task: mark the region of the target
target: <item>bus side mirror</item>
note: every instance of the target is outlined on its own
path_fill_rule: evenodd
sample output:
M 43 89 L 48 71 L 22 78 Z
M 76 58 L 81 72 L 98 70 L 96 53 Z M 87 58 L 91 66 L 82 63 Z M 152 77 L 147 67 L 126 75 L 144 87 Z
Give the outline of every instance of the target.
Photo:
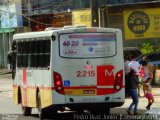
M 9 51 L 8 54 L 7 59 L 8 57 L 8 63 L 11 64 L 12 64 L 12 61 L 13 51 Z
M 16 55 L 16 51 L 15 50 L 13 51 L 9 51 L 8 54 L 7 59 L 8 57 L 8 63 L 11 64 L 13 63 L 14 55 L 15 53 Z
M 52 35 L 52 41 L 55 41 L 56 40 L 56 36 Z

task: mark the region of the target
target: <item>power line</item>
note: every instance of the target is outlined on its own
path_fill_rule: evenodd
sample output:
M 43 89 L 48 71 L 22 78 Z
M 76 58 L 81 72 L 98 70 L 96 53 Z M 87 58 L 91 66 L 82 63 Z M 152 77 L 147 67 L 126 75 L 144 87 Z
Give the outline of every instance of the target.
M 56 9 L 64 5 L 65 4 L 69 3 L 73 0 L 68 1 L 57 5 L 56 4 L 57 8 Z M 49 4 L 51 5 L 48 5 L 41 7 L 36 8 L 39 10 L 42 8 L 51 7 L 49 6 L 55 7 L 55 5 Z
M 47 25 L 51 25 L 53 24 L 48 24 L 34 20 L 30 18 L 23 14 L 18 14 L 14 13 L 17 15 L 20 15 L 29 20 L 30 21 L 40 24 Z M 57 9 L 61 6 L 60 5 L 62 6 L 67 3 L 71 2 L 71 0 L 66 2 L 65 2 L 56 7 L 55 9 Z M 11 13 L 12 12 L 5 11 L 0 9 L 1 12 L 7 13 Z M 50 12 L 45 12 L 48 13 Z M 8 4 L 7 3 L 7 5 L 8 5 Z M 44 12 L 43 13 L 44 15 Z
M 48 10 L 43 8 L 45 8 L 45 7 L 49 8 L 48 11 L 43 11 L 43 15 L 44 14 L 50 13 L 51 10 L 55 10 L 58 9 L 66 4 L 69 6 L 69 5 L 73 5 L 71 4 L 72 0 L 65 2 L 58 5 L 51 5 L 53 4 L 45 6 L 37 8 L 37 11 L 41 12 L 39 11 L 44 10 Z M 27 9 L 21 9 L 24 11 L 29 10 Z M 28 13 L 28 15 L 32 14 L 33 13 Z M 56 6 L 56 7 L 55 8 L 55 6 Z M 35 9 L 35 11 L 36 11 L 36 10 Z
M 53 24 L 48 24 L 44 23 L 31 19 L 28 17 L 22 14 L 17 14 L 15 15 L 20 15 L 29 20 L 33 22 L 34 22 L 45 25 L 51 25 Z M 0 9 L 1 12 L 10 13 L 12 12 L 8 12 Z
M 28 20 L 35 23 L 48 26 L 52 26 L 52 24 L 48 24 L 34 20 L 30 18 L 23 14 L 18 14 L 14 13 L 17 15 L 21 15 L 22 16 Z M 7 13 L 11 13 L 12 12 L 8 12 L 0 9 L 1 12 Z M 90 10 L 85 10 L 87 11 L 83 14 L 81 15 L 84 15 L 88 13 L 89 11 Z M 78 19 L 78 18 L 79 17 L 75 18 L 72 20 Z M 65 22 L 58 22 L 61 23 L 67 23 Z M 66 21 L 69 22 L 73 22 L 71 21 Z
M 51 13 L 51 10 L 50 9 L 47 9 L 49 10 L 42 13 L 39 11 L 42 11 L 38 9 L 39 13 L 43 14 L 47 14 Z M 60 5 L 56 7 L 52 6 L 53 7 L 55 8 L 53 9 L 52 10 L 58 9 L 64 5 L 65 4 L 67 3 L 63 3 L 63 5 L 62 3 L 60 7 Z M 28 13 L 28 15 L 32 14 L 33 13 Z M 69 3 L 68 5 L 70 5 Z M 45 10 L 47 10 L 46 8 Z
M 49 26 L 47 25 L 51 25 L 53 24 L 48 24 L 34 20 L 30 18 L 25 16 L 25 15 L 22 14 L 22 16 L 30 21 L 34 22 L 39 24 Z
M 38 9 L 50 6 L 52 6 L 50 5 L 54 6 L 54 4 L 61 3 L 61 1 L 56 1 L 58 2 L 53 2 L 53 3 L 45 6 L 39 7 L 37 7 Z M 24 4 L 23 5 L 23 6 L 27 6 L 30 5 L 31 6 L 32 5 L 33 6 L 37 3 L 33 4 L 29 3 L 28 5 Z M 42 2 L 43 1 L 39 2 L 36 4 L 42 3 Z M 25 10 L 29 10 L 27 9 L 22 9 Z M 67 2 L 68 2 L 68 1 L 67 0 Z
M 38 5 L 38 4 L 43 2 L 44 0 L 42 2 L 42 0 L 38 2 L 33 1 L 35 2 L 33 3 L 30 2 L 29 6 L 30 5 Z M 31 1 L 32 0 L 30 0 L 30 1 Z M 48 0 L 47 1 L 48 3 Z M 58 0 L 58 2 L 59 2 L 59 1 Z M 55 1 L 55 3 L 56 3 L 56 2 Z
M 42 2 L 42 0 L 39 2 L 35 2 L 34 0 L 34 3 L 30 3 L 29 5 L 38 5 L 40 3 L 44 2 L 44 0 Z M 49 1 L 50 5 L 51 4 L 53 4 L 61 2 L 60 0 L 55 2 Z M 47 2 L 48 2 L 48 1 L 47 0 Z M 52 3 L 50 3 L 50 2 L 51 2 Z
M 19 14 L 15 13 L 16 15 L 20 15 L 27 19 L 28 20 L 32 22 L 33 22 L 44 25 L 49 26 L 47 25 L 51 25 L 53 24 L 48 24 L 34 20 L 29 17 L 27 17 L 27 16 L 23 14 Z M 62 6 L 58 6 L 54 9 L 57 9 L 64 5 L 65 4 L 71 2 L 72 0 L 65 2 L 61 4 L 60 5 Z M 7 13 L 11 13 L 12 12 L 5 11 L 0 9 L 1 12 Z M 83 14 L 82 15 L 88 14 L 86 13 L 90 10 L 88 10 Z M 72 20 L 78 19 L 78 17 L 73 19 Z M 58 22 L 61 23 L 67 23 L 65 22 Z M 66 21 L 69 22 L 73 22 L 71 21 Z M 45 12 L 48 13 L 50 12 Z M 43 13 L 44 15 L 44 12 Z
M 50 7 L 51 5 L 52 8 L 56 6 L 60 6 L 60 7 L 64 5 L 65 4 L 70 3 L 73 1 L 71 0 L 67 1 L 63 3 L 62 4 L 61 0 L 58 1 L 54 2 L 53 2 L 48 5 L 43 6 L 35 8 L 36 9 L 41 10 L 42 8 L 42 10 L 47 7 Z M 28 5 L 26 1 L 26 4 L 23 4 L 22 7 L 24 6 L 28 6 L 31 5 L 29 6 L 37 4 L 42 3 L 42 1 L 38 2 L 37 2 L 33 4 L 29 3 Z M 1 6 L 9 6 L 10 4 L 14 4 L 12 3 L 8 3 L 6 4 L 0 5 Z M 22 8 L 22 10 L 26 11 L 29 9 L 25 8 L 27 9 Z M 67 5 L 71 5 L 73 4 L 69 4 Z M 14 0 L 12 0 L 12 1 L 13 1 Z M 55 4 L 56 4 L 56 5 L 55 6 Z M 57 8 L 56 7 L 56 9 L 57 9 Z

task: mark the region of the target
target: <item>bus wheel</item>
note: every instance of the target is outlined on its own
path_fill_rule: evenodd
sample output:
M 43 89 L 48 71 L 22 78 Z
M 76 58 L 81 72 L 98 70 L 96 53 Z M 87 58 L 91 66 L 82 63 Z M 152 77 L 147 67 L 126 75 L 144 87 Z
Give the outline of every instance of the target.
M 81 110 L 76 110 L 77 114 L 84 114 L 84 110 L 83 110 L 79 109 Z
M 100 109 L 96 108 L 98 109 L 93 109 L 92 108 L 91 113 L 96 114 L 110 114 L 110 108 L 98 108 Z
M 24 116 L 28 116 L 31 115 L 32 108 L 30 107 L 24 107 L 22 104 L 22 111 Z
M 107 108 L 105 111 L 105 113 L 109 115 L 110 113 L 110 108 Z
M 41 106 L 41 102 L 40 93 L 38 92 L 37 100 L 38 114 L 39 119 L 41 120 L 45 118 L 45 112 L 46 114 L 45 109 L 42 109 Z

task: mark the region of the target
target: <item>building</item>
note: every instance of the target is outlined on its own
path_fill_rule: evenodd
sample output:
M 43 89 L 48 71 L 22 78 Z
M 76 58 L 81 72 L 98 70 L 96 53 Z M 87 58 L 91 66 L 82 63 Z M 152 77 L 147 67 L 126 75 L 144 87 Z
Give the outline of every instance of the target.
M 0 57 L 1 55 L 0 60 L 0 68 L 7 68 L 7 54 L 10 49 L 11 44 L 12 40 L 12 37 L 15 32 L 15 31 L 19 30 L 19 28 L 23 27 L 22 19 L 21 6 L 21 2 L 18 0 L 4 0 L 0 2 L 0 19 L 1 17 L 0 22 Z
M 155 52 L 160 50 L 159 44 L 160 42 L 160 17 L 159 13 L 160 9 L 160 2 L 158 1 L 153 1 L 151 2 L 143 2 L 128 4 L 129 3 L 124 4 L 110 5 L 103 6 L 99 9 L 104 13 L 101 13 L 103 16 L 101 20 L 101 26 L 105 27 L 120 28 L 122 31 L 123 32 L 124 46 L 131 47 L 135 46 L 140 48 L 141 46 L 142 48 L 142 43 L 149 43 L 154 46 L 153 48 Z
M 13 34 L 18 33 L 32 31 L 41 31 L 45 29 L 47 27 L 62 27 L 66 25 L 72 25 L 84 23 L 88 26 L 92 26 L 91 22 L 92 20 L 91 1 L 93 0 L 1 0 L 0 3 L 0 18 L 1 16 L 0 23 L 0 68 L 7 68 L 7 55 L 8 51 L 11 49 L 12 38 Z M 106 5 L 115 6 L 142 2 L 148 2 L 151 0 L 98 0 L 97 6 Z M 108 26 L 114 27 L 111 22 L 110 22 Z M 99 23 L 99 27 L 101 24 L 103 23 Z M 123 29 L 121 25 L 120 28 L 122 28 Z M 116 23 L 119 24 L 119 22 Z

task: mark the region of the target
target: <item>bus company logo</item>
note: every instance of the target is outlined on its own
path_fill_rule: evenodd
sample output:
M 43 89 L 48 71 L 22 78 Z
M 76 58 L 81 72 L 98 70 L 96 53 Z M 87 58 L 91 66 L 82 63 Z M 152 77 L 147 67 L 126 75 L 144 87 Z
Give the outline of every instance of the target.
M 141 11 L 135 11 L 133 12 L 132 12 L 128 18 L 128 26 L 131 31 L 136 34 L 142 34 L 147 31 L 150 25 L 150 20 L 148 16 L 145 12 Z
M 93 52 L 94 51 L 93 47 L 89 47 L 88 50 L 89 52 Z
M 109 71 L 107 68 L 105 71 L 105 76 L 113 76 L 113 70 Z

